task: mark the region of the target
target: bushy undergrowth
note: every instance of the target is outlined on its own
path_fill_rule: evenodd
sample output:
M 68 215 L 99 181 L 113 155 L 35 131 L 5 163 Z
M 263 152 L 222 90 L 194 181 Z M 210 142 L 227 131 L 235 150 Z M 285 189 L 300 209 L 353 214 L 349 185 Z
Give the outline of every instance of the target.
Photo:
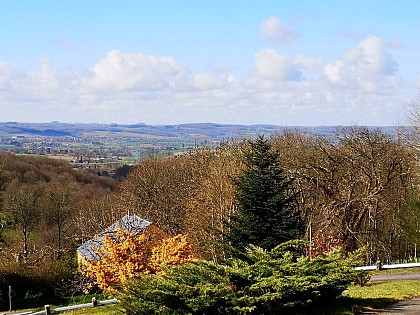
M 120 296 L 122 310 L 124 314 L 134 315 L 141 314 L 273 314 L 290 313 L 291 309 L 304 307 L 312 303 L 334 299 L 342 293 L 352 282 L 356 281 L 360 273 L 354 270 L 361 253 L 355 253 L 344 257 L 342 252 L 338 249 L 324 255 L 320 255 L 311 259 L 301 254 L 304 243 L 293 241 L 278 246 L 269 252 L 257 247 L 250 247 L 241 259 L 234 259 L 223 265 L 219 265 L 208 261 L 199 261 L 179 266 L 166 267 L 164 275 L 141 275 L 139 281 L 132 282 L 126 285 Z
M 0 300 L 8 301 L 8 287 L 12 286 L 13 299 L 26 299 L 36 297 L 52 297 L 61 293 L 62 285 L 71 279 L 75 271 L 76 265 L 75 259 L 71 258 L 64 258 L 58 262 L 53 259 L 46 259 L 35 262 L 19 263 L 11 261 L 0 265 Z

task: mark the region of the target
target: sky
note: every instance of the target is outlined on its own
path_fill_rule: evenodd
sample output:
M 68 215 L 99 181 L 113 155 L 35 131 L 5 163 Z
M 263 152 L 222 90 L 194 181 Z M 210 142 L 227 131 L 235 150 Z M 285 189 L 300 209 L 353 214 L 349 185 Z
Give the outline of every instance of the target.
M 0 121 L 92 123 L 143 123 L 156 125 L 207 122 L 233 124 L 270 124 L 288 126 L 359 125 L 380 126 L 407 124 L 407 106 L 419 97 L 420 79 L 420 2 L 416 0 L 322 0 L 287 1 L 283 0 L 42 0 L 0 0 Z

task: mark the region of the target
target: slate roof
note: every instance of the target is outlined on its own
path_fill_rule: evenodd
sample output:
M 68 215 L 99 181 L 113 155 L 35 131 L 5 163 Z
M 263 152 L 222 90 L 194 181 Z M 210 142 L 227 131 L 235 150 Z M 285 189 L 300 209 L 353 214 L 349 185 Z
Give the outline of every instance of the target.
M 147 228 L 151 223 L 151 222 L 145 220 L 136 215 L 126 215 L 120 220 L 116 222 L 107 228 L 103 231 L 96 237 L 86 242 L 77 248 L 77 252 L 83 257 L 87 259 L 94 260 L 99 260 L 100 257 L 95 251 L 96 248 L 100 247 L 103 241 L 103 237 L 107 234 L 113 234 L 117 228 L 118 229 L 132 233 L 136 235 L 139 234 Z

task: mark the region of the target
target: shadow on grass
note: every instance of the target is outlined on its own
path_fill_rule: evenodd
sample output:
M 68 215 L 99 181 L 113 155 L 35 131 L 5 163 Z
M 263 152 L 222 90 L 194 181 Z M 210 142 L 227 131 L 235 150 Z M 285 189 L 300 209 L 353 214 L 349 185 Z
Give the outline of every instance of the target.
M 49 298 L 45 297 L 41 297 L 37 298 L 28 299 L 18 298 L 12 298 L 12 310 L 20 310 L 44 308 L 44 305 L 49 304 L 57 304 L 59 305 L 63 303 L 65 299 L 64 299 L 57 297 L 53 297 Z M 10 301 L 2 299 L 0 303 L 0 311 L 8 311 L 9 309 L 9 302 Z
M 92 302 L 92 298 L 95 297 L 98 301 L 107 299 L 106 295 L 100 294 L 93 294 L 89 295 L 84 295 L 69 297 L 40 297 L 27 299 L 21 298 L 12 298 L 12 311 L 21 310 L 32 309 L 36 309 L 43 310 L 45 305 L 64 306 L 70 305 L 87 303 Z M 0 312 L 4 312 L 9 310 L 9 301 L 4 299 L 0 300 Z
M 299 309 L 288 309 L 278 314 L 299 315 L 349 315 L 362 314 L 363 311 L 372 311 L 379 310 L 385 307 L 389 306 L 398 301 L 396 299 L 388 298 L 352 298 L 347 296 L 343 296 L 333 301 L 327 301 L 317 304 L 313 304 L 305 308 Z M 87 303 L 91 302 L 94 295 L 99 301 L 108 298 L 101 294 L 93 295 L 78 296 L 70 297 L 42 297 L 30 299 L 16 299 L 12 300 L 12 310 L 20 310 L 35 309 L 42 310 L 46 304 L 58 306 Z M 0 302 L 0 312 L 9 311 L 9 306 L 8 301 L 2 300 Z

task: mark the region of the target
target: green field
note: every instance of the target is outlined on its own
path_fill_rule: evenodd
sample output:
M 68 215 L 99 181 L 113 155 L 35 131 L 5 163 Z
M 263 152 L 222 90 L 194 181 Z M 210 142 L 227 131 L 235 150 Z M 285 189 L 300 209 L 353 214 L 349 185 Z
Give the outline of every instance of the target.
M 3 151 L 10 150 L 14 150 L 18 148 L 14 145 L 2 144 L 0 144 L 0 150 Z

